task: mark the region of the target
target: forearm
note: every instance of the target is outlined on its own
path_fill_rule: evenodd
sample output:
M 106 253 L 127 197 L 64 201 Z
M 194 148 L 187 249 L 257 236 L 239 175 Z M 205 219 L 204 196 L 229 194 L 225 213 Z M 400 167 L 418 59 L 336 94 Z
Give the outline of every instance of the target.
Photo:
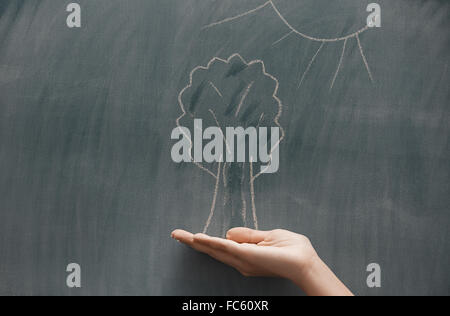
M 291 280 L 296 284 L 309 296 L 354 296 L 351 292 L 337 277 L 323 261 L 316 255 L 309 263 L 302 267 L 296 275 Z

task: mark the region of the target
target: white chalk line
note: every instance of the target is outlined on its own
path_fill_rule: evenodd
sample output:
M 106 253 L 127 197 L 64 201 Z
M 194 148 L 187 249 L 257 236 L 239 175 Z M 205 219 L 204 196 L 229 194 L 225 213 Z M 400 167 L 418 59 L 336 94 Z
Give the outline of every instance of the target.
M 215 178 L 217 177 L 208 169 L 201 164 L 197 162 L 193 161 L 192 161 L 194 164 L 195 165 L 202 170 L 206 172 Z
M 254 81 L 253 80 L 247 87 L 241 99 L 237 109 L 235 113 L 235 117 L 237 118 L 242 107 L 254 83 Z
M 210 81 L 209 83 L 211 87 L 212 87 L 221 98 L 223 98 L 223 96 L 219 89 Z
M 292 26 L 283 15 L 279 10 L 272 0 L 270 0 L 253 9 L 247 11 L 238 15 L 221 20 L 217 22 L 212 23 L 203 27 L 202 29 L 211 28 L 211 27 L 230 22 L 246 16 L 256 12 L 270 5 L 273 9 L 276 14 L 281 20 L 291 31 L 291 32 L 296 34 L 302 37 L 313 41 L 324 42 L 336 42 L 346 40 L 355 37 L 369 29 L 369 26 L 366 25 L 365 27 L 355 32 L 342 37 L 332 38 L 319 38 L 307 35 L 301 32 Z
M 342 65 L 345 52 L 347 41 L 348 40 L 345 40 L 343 46 L 341 55 L 337 69 L 332 81 L 330 88 L 330 90 L 332 90 L 334 86 L 335 82 L 337 78 Z
M 226 171 L 227 165 L 230 163 L 224 163 L 223 170 L 222 169 L 223 173 L 223 182 L 225 189 L 228 185 L 227 182 Z
M 226 145 L 227 151 L 230 155 L 231 154 L 231 150 L 225 135 L 222 129 L 220 122 L 219 122 L 215 113 L 212 109 L 209 109 L 209 111 L 213 117 L 216 123 L 217 127 L 219 127 L 220 130 L 223 138 L 224 144 Z
M 216 176 L 213 172 L 202 165 L 201 163 L 197 162 L 193 159 L 191 151 L 192 151 L 193 144 L 191 139 L 190 138 L 184 131 L 181 127 L 180 123 L 179 122 L 186 114 L 186 113 L 176 119 L 177 125 L 184 136 L 188 139 L 189 139 L 190 146 L 189 147 L 189 158 L 190 158 L 192 163 L 196 166 L 202 170 L 206 172 L 214 178 L 216 178 Z
M 245 228 L 246 226 L 247 208 L 247 203 L 244 190 L 245 176 L 245 163 L 242 163 L 241 187 L 241 191 L 242 209 L 242 215 L 244 226 Z
M 278 40 L 273 43 L 272 46 L 274 46 L 281 42 L 285 39 L 289 37 L 291 35 L 295 33 L 292 31 L 291 31 L 285 35 Z
M 236 16 L 228 18 L 225 19 L 217 22 L 212 23 L 203 27 L 203 29 L 209 28 L 225 23 L 230 22 L 237 19 L 244 17 L 258 11 L 262 9 L 270 4 L 270 0 L 262 5 L 259 6 L 251 10 L 245 12 Z
M 212 203 L 210 210 L 210 213 L 203 230 L 203 233 L 206 234 L 211 222 L 214 215 L 217 198 L 219 189 L 220 177 L 221 171 L 221 167 L 222 163 L 220 162 L 219 162 L 217 174 L 216 179 L 215 188 Z
M 325 42 L 322 42 L 322 43 L 311 60 L 302 76 L 301 80 L 299 84 L 298 88 L 300 88 L 306 76 L 309 71 L 315 60 L 322 48 L 325 44 Z
M 357 40 L 359 49 L 367 71 L 370 79 L 373 84 L 374 80 L 368 63 L 365 55 L 363 49 L 359 36 L 359 35 L 356 36 Z
M 264 119 L 265 113 L 263 113 L 265 112 L 261 113 L 257 126 L 257 128 L 259 128 L 262 121 Z
M 227 188 L 228 186 L 228 181 L 227 177 L 226 172 L 227 165 L 230 165 L 230 163 L 224 163 L 224 165 L 222 169 L 223 173 L 223 178 L 224 188 Z M 225 190 L 223 198 L 223 206 L 226 206 L 227 201 L 228 197 L 228 190 Z
M 334 38 L 318 38 L 307 35 L 299 31 L 292 26 L 281 13 L 273 2 L 272 0 L 267 1 L 269 2 L 276 13 L 286 26 L 292 31 L 298 35 L 306 39 L 313 40 L 311 41 L 326 42 L 336 42 L 346 40 L 350 38 L 355 37 L 359 34 L 363 33 L 364 31 L 368 30 L 369 27 L 367 26 L 357 31 L 346 36 Z
M 370 78 L 372 84 L 374 81 L 366 56 L 365 56 L 360 42 L 359 35 L 370 29 L 369 24 L 353 33 L 349 34 L 345 36 L 333 38 L 321 38 L 310 36 L 306 34 L 301 32 L 295 28 L 291 25 L 273 2 L 273 0 L 268 0 L 268 1 L 257 7 L 236 16 L 230 17 L 203 27 L 203 29 L 208 28 L 233 21 L 248 15 L 256 12 L 270 5 L 275 13 L 283 23 L 290 31 L 290 32 L 285 35 L 281 38 L 273 43 L 272 46 L 274 46 L 288 37 L 293 34 L 295 34 L 303 38 L 313 41 L 325 43 L 329 42 L 333 42 L 346 41 L 352 38 L 357 38 L 358 43 L 361 55 L 363 59 L 365 66 Z M 304 75 L 308 74 L 305 71 Z
M 251 198 L 251 202 L 253 221 L 254 227 L 257 231 L 259 229 L 258 226 L 258 221 L 256 211 L 255 192 L 254 186 L 254 182 L 256 178 L 253 175 L 253 159 L 251 159 L 250 164 L 250 186 Z
M 194 68 L 191 72 L 189 76 L 189 84 L 181 90 L 178 96 L 178 102 L 181 109 L 183 113 L 177 120 L 177 126 L 181 128 L 180 121 L 187 113 L 185 109 L 184 104 L 182 100 L 182 96 L 186 90 L 192 87 L 193 81 L 193 76 L 196 71 L 201 70 L 209 70 L 211 66 L 214 62 L 220 62 L 224 63 L 229 64 L 233 58 L 238 57 L 246 66 L 251 66 L 255 64 L 261 64 L 263 74 L 274 81 L 276 85 L 272 96 L 276 101 L 278 105 L 278 111 L 276 117 L 274 118 L 274 122 L 279 128 L 281 132 L 281 136 L 277 143 L 273 146 L 270 152 L 271 157 L 274 150 L 285 138 L 285 132 L 282 126 L 280 125 L 279 120 L 281 117 L 283 110 L 283 105 L 281 101 L 277 95 L 279 90 L 279 82 L 277 78 L 270 74 L 266 70 L 265 63 L 261 60 L 254 60 L 248 63 L 239 53 L 235 53 L 228 58 L 229 59 L 224 59 L 217 57 L 212 58 L 208 63 L 207 66 L 198 66 Z M 209 173 L 216 177 L 210 170 Z M 259 177 L 262 172 L 261 172 L 255 177 Z
M 251 65 L 255 63 L 261 63 L 263 71 L 263 74 L 272 79 L 276 84 L 276 86 L 273 94 L 273 98 L 277 101 L 278 105 L 278 112 L 274 120 L 274 122 L 279 128 L 281 132 L 281 136 L 277 142 L 278 143 L 274 144 L 270 151 L 270 162 L 272 162 L 273 152 L 285 138 L 285 133 L 284 128 L 280 125 L 279 120 L 281 117 L 283 110 L 283 105 L 281 101 L 277 96 L 279 88 L 279 83 L 278 79 L 273 76 L 272 75 L 267 73 L 266 70 L 264 62 L 260 60 L 256 60 L 249 63 L 249 65 Z M 254 178 L 254 180 L 270 168 L 270 165 L 264 169 L 259 172 Z

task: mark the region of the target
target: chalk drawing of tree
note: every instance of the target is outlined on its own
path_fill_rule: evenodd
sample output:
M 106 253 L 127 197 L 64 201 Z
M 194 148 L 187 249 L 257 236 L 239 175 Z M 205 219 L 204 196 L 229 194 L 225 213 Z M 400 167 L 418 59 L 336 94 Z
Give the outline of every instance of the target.
M 203 130 L 210 126 L 219 127 L 222 132 L 225 151 L 230 150 L 230 142 L 226 138 L 226 127 L 267 127 L 270 132 L 270 127 L 278 127 L 280 132 L 279 142 L 268 144 L 268 154 L 272 154 L 284 138 L 285 133 L 279 122 L 282 113 L 283 105 L 277 95 L 279 87 L 279 83 L 277 79 L 266 71 L 265 63 L 259 59 L 248 62 L 239 54 L 235 54 L 226 59 L 214 58 L 205 66 L 198 66 L 191 71 L 189 78 L 189 84 L 179 92 L 178 100 L 182 113 L 176 121 L 178 127 L 187 127 L 192 131 L 195 127 L 193 123 L 195 119 L 202 119 L 203 125 Z M 215 183 L 210 210 L 202 232 L 206 233 L 215 217 L 219 215 L 222 219 L 222 233 L 231 227 L 240 226 L 247 226 L 250 221 L 254 228 L 258 229 L 255 194 L 255 180 L 264 174 L 263 164 L 251 157 L 245 162 L 217 162 L 208 164 L 195 162 L 193 158 L 191 163 L 213 178 Z

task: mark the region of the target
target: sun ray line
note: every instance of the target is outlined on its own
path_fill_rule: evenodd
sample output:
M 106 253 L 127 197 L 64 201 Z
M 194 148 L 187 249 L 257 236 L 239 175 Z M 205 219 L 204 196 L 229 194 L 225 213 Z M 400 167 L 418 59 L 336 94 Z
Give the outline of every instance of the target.
M 202 30 L 216 26 L 222 24 L 230 22 L 254 13 L 270 5 L 275 13 L 280 19 L 286 27 L 290 29 L 292 33 L 294 33 L 301 37 L 314 41 L 321 42 L 337 42 L 346 40 L 352 38 L 356 37 L 360 34 L 363 33 L 369 29 L 368 25 L 352 33 L 345 36 L 334 38 L 319 38 L 307 35 L 294 28 L 287 20 L 283 15 L 278 8 L 273 2 L 273 0 L 269 0 L 257 7 L 235 16 L 224 19 L 207 25 L 201 28 Z
M 373 76 L 369 66 L 368 62 L 364 53 L 362 45 L 358 34 L 356 38 L 357 38 L 358 45 L 360 52 L 361 56 L 363 60 L 367 71 L 370 79 L 373 84 L 374 81 Z
M 225 23 L 230 22 L 235 20 L 246 16 L 256 12 L 262 9 L 271 4 L 271 3 L 272 2 L 268 1 L 263 4 L 253 9 L 240 14 L 239 15 L 227 18 L 220 21 L 209 24 L 203 27 L 202 29 L 205 29 Z
M 314 62 L 316 58 L 320 52 L 323 47 L 325 43 L 326 42 L 322 42 L 322 43 L 313 57 L 310 62 L 302 76 L 301 80 L 299 84 L 298 88 L 300 88 L 306 76 Z
M 350 38 L 356 37 L 358 35 L 368 30 L 369 28 L 370 27 L 366 26 L 359 30 L 355 32 L 343 37 L 333 38 L 317 38 L 303 33 L 293 27 L 287 20 L 283 15 L 278 8 L 273 2 L 273 0 L 268 1 L 275 12 L 284 24 L 292 31 L 298 35 L 306 39 L 308 39 L 312 41 L 323 42 L 333 42 L 344 41 Z
M 290 32 L 286 34 L 278 40 L 273 43 L 272 46 L 274 46 L 281 42 L 285 39 L 289 37 L 290 35 L 294 34 L 294 31 L 291 30 Z
M 340 71 L 342 65 L 345 52 L 346 48 L 347 40 L 347 38 L 344 42 L 340 59 L 337 69 L 331 84 L 330 91 L 333 89 L 334 85 Z

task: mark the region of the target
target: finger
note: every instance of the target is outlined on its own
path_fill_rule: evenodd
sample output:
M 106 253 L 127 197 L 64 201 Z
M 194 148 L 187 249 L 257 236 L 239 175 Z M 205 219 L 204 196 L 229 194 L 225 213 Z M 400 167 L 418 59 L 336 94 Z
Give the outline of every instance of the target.
M 193 248 L 193 249 L 206 254 L 211 255 L 214 249 L 214 248 L 211 247 L 195 241 L 195 235 L 189 232 L 182 230 L 174 230 L 176 231 L 172 232 L 172 237 L 178 241 L 183 243 Z
M 227 235 L 227 239 L 232 240 L 239 243 L 249 243 L 256 244 L 261 242 L 264 241 L 267 236 L 268 236 L 269 232 L 250 229 L 241 227 L 242 228 L 234 228 L 228 231 Z
M 221 251 L 216 250 L 209 248 L 208 252 L 210 252 L 207 254 L 216 260 L 234 268 L 238 270 L 238 271 L 242 271 L 243 263 L 240 259 L 231 254 Z M 202 247 L 207 247 L 205 246 L 199 246 Z
M 224 239 L 222 238 L 213 237 L 203 234 L 198 234 L 194 235 L 194 243 L 198 243 L 216 250 L 231 253 L 235 253 L 233 254 L 237 255 L 239 251 L 239 244 L 231 240 Z
M 243 265 L 243 261 L 238 258 L 235 254 L 236 250 L 233 248 L 239 244 L 220 238 L 213 237 L 203 234 L 194 234 L 193 239 L 192 248 L 198 251 L 206 254 L 217 260 L 238 270 L 238 271 L 242 271 Z
M 224 251 L 219 249 L 225 249 L 221 243 L 217 243 L 219 238 L 214 238 L 203 234 L 199 234 L 195 235 L 189 232 L 182 230 L 176 230 L 172 232 L 171 237 L 191 247 L 195 250 L 204 253 L 221 262 L 232 267 L 242 273 L 243 269 L 243 262 L 233 254 Z M 213 239 L 212 242 L 208 239 Z M 225 240 L 223 241 L 230 242 Z
M 182 230 L 178 229 L 174 231 L 173 231 L 171 235 L 172 237 L 178 241 L 190 246 L 192 246 L 194 241 L 194 236 L 192 233 Z
M 204 234 L 193 234 L 189 232 L 182 230 L 175 230 L 172 234 L 172 238 L 189 246 L 196 250 L 207 254 L 211 254 L 213 250 L 221 251 L 225 251 L 230 249 L 231 243 L 234 244 L 236 243 L 223 239 L 210 237 Z

